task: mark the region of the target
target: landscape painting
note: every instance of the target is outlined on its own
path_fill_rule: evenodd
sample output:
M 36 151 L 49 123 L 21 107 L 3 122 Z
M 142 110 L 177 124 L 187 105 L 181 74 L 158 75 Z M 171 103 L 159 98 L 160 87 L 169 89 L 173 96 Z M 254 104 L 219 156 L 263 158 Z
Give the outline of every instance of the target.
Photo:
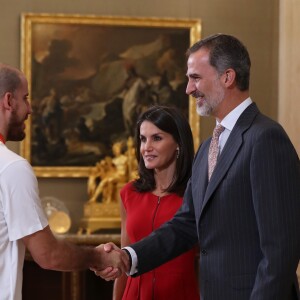
M 30 99 L 33 111 L 26 128 L 26 138 L 22 144 L 22 153 L 34 167 L 37 176 L 46 177 L 79 177 L 88 176 L 90 168 L 103 158 L 112 155 L 112 145 L 134 135 L 135 125 L 138 115 L 150 106 L 155 104 L 177 106 L 191 120 L 190 98 L 185 94 L 186 80 L 186 60 L 185 53 L 189 46 L 200 37 L 200 20 L 192 20 L 117 18 L 109 17 L 25 14 L 22 17 L 22 67 L 29 81 Z

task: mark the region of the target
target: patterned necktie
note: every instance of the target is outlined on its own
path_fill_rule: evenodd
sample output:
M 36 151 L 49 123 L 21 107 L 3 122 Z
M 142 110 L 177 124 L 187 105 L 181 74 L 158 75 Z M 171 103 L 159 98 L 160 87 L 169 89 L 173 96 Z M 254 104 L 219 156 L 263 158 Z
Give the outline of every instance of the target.
M 216 165 L 218 156 L 219 154 L 219 138 L 220 134 L 224 131 L 225 128 L 222 125 L 218 124 L 215 128 L 213 132 L 213 134 L 209 149 L 208 160 L 208 179 L 210 180 L 212 174 Z

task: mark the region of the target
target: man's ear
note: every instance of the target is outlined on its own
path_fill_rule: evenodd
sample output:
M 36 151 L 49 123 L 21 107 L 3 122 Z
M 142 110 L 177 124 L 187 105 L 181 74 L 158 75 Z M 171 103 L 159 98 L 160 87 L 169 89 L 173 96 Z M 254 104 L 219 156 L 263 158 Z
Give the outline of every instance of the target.
M 232 69 L 227 69 L 222 76 L 223 76 L 224 84 L 228 87 L 232 85 L 235 80 L 236 76 L 236 74 L 234 70 Z
M 2 102 L 3 100 L 3 107 L 8 110 L 10 110 L 12 106 L 13 93 L 9 92 L 6 92 L 3 97 Z

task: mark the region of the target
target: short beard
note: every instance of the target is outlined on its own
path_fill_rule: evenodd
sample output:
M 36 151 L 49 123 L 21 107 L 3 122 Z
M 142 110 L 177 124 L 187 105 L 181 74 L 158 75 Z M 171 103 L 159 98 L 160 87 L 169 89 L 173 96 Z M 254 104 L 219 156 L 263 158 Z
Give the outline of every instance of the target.
M 24 140 L 25 136 L 26 136 L 24 132 L 25 131 L 20 131 L 19 128 L 14 129 L 16 130 L 12 129 L 8 132 L 7 140 L 10 141 L 15 141 L 15 142 Z
M 198 106 L 197 104 L 196 108 L 197 114 L 199 114 L 201 116 L 211 116 L 214 112 L 215 110 L 224 99 L 224 91 L 221 87 L 216 85 L 215 91 L 213 97 L 215 99 L 210 99 L 210 97 L 206 98 L 206 102 L 205 100 L 201 106 Z
M 8 127 L 7 140 L 10 141 L 23 141 L 26 135 L 22 127 L 23 122 L 18 121 L 17 117 L 15 113 L 14 112 L 12 118 Z
M 205 102 L 202 106 L 198 106 L 197 104 L 196 109 L 198 115 L 204 117 L 210 116 L 212 111 L 212 107 L 210 106 L 206 103 Z

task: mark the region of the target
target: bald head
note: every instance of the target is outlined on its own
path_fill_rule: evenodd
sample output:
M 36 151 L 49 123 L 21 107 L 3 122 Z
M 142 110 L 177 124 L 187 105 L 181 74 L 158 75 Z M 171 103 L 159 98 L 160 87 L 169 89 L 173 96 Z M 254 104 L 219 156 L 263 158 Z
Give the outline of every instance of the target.
M 13 67 L 2 63 L 0 63 L 0 99 L 8 92 L 14 93 L 20 86 L 21 84 L 21 80 L 22 76 L 24 76 L 22 72 L 16 68 Z

